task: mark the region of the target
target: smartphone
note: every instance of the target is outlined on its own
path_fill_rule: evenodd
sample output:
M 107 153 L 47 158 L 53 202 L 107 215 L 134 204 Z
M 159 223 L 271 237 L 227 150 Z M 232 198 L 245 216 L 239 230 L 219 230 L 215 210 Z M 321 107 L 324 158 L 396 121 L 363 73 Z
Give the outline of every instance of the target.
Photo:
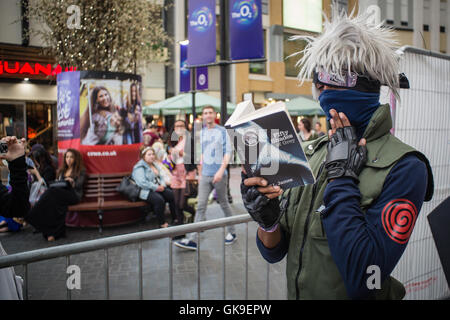
M 8 147 L 7 143 L 3 142 L 0 142 L 0 154 L 6 154 L 8 151 Z

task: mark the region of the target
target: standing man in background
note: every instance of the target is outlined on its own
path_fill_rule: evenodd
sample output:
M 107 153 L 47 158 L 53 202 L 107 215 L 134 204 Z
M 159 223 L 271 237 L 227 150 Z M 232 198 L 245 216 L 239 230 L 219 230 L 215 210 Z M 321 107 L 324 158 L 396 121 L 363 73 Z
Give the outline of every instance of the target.
M 322 126 L 320 122 L 318 120 L 315 124 L 315 129 L 316 133 L 318 136 L 319 137 L 323 136 L 324 135 L 326 134 L 322 131 Z
M 207 106 L 203 108 L 202 114 L 204 125 L 201 131 L 200 138 L 201 147 L 202 151 L 201 156 L 201 167 L 199 173 L 198 209 L 195 216 L 194 223 L 206 220 L 205 214 L 207 207 L 209 195 L 214 188 L 216 189 L 217 197 L 220 206 L 226 217 L 232 216 L 232 212 L 228 200 L 227 194 L 228 174 L 226 169 L 230 159 L 232 150 L 230 141 L 225 128 L 215 123 L 216 113 L 212 106 Z M 197 243 L 194 241 L 195 233 L 190 233 L 183 239 L 174 243 L 176 246 L 190 250 L 197 250 Z M 225 238 L 225 244 L 231 244 L 236 240 L 236 236 L 234 226 L 228 227 L 228 233 Z

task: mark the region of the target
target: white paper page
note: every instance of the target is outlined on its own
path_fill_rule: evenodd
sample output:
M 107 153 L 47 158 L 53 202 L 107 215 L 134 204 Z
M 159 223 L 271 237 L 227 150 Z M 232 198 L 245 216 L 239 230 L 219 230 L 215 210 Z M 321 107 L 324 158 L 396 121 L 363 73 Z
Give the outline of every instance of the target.
M 243 123 L 271 114 L 282 111 L 288 112 L 284 102 L 277 102 L 257 110 L 250 114 L 245 113 L 244 116 L 238 119 L 232 123 L 232 126 L 236 126 Z
M 249 114 L 255 112 L 255 109 L 251 100 L 241 102 L 236 106 L 235 110 L 225 124 L 225 126 L 229 126 L 227 125 L 233 126 L 233 122 L 237 121 L 242 115 Z

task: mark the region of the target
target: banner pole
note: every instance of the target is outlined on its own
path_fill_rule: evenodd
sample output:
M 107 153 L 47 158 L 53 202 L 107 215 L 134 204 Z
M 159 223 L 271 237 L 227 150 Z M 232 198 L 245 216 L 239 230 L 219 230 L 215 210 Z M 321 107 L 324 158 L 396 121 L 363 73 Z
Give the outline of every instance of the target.
M 196 109 L 196 101 L 195 97 L 196 91 L 196 67 L 195 67 L 191 69 L 191 82 L 192 102 L 192 110 L 193 120 L 191 136 L 191 164 L 195 164 L 195 125 L 197 116 Z
M 228 60 L 228 39 L 227 34 L 228 8 L 228 0 L 221 0 L 220 3 L 220 58 L 223 62 Z M 227 106 L 228 84 L 228 79 L 227 75 L 228 69 L 228 64 L 220 64 L 220 81 L 221 103 L 220 113 L 221 117 L 221 125 L 224 125 L 227 119 Z

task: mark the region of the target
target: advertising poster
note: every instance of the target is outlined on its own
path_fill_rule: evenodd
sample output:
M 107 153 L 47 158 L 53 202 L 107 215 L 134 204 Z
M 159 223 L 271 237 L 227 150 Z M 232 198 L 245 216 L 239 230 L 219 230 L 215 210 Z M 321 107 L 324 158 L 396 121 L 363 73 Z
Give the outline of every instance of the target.
M 188 36 L 190 48 L 187 55 L 187 63 L 189 66 L 209 64 L 216 62 L 216 16 L 215 14 L 216 0 L 189 0 L 189 7 L 188 30 Z
M 58 128 L 57 132 L 58 140 L 68 140 L 79 139 L 79 94 L 80 72 L 64 72 L 57 75 L 57 110 Z
M 62 133 L 58 132 L 58 147 L 61 159 L 64 152 L 69 148 L 78 149 L 82 154 L 87 173 L 106 173 L 127 172 L 131 171 L 139 156 L 139 148 L 142 142 L 142 127 L 141 76 L 122 73 L 92 72 L 71 72 L 70 74 L 78 73 L 78 85 L 75 81 L 71 83 L 70 92 L 76 92 L 78 99 L 71 100 L 70 112 L 63 108 L 67 105 L 64 94 L 58 96 L 58 108 L 61 105 L 61 121 L 59 116 L 58 129 L 63 129 Z M 66 113 L 78 114 L 72 128 L 74 133 L 70 138 L 68 123 L 64 116 Z M 58 78 L 58 92 L 66 90 L 66 86 L 63 81 L 66 73 L 62 73 Z M 69 78 L 76 78 L 73 74 Z
M 187 53 L 189 49 L 189 45 L 185 44 L 180 44 L 180 92 L 189 92 L 191 89 L 191 69 L 187 68 Z M 208 69 L 207 65 L 202 67 L 196 67 L 196 90 L 208 90 Z
M 230 14 L 229 18 L 230 28 L 230 42 L 231 60 L 239 60 L 264 58 L 264 47 L 262 21 L 262 17 L 261 0 L 229 0 L 229 10 Z
M 190 90 L 190 70 L 187 66 L 187 57 L 188 45 L 186 44 L 180 44 L 180 92 L 189 92 Z
M 204 66 L 206 67 L 200 67 L 196 68 L 196 80 L 197 78 L 196 89 L 199 90 L 208 90 L 208 67 Z

